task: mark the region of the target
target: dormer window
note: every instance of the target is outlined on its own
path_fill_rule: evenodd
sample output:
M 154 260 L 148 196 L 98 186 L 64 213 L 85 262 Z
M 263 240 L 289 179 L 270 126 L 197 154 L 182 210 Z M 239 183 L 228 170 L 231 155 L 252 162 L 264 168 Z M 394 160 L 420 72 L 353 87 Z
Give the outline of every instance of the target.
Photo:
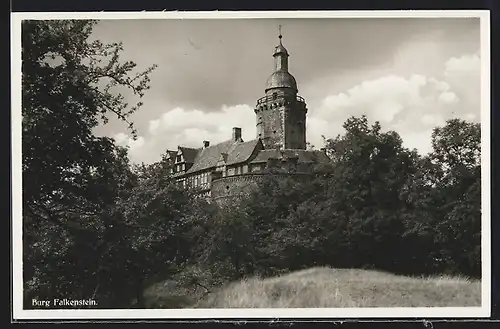
M 182 155 L 177 155 L 176 158 L 176 162 L 181 162 L 182 158 Z

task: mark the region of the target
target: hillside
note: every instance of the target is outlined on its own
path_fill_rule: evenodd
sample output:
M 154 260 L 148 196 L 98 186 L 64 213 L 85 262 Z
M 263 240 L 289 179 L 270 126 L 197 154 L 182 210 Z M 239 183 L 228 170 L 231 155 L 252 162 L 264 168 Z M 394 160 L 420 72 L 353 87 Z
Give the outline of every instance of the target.
M 395 275 L 378 271 L 347 269 L 314 268 L 284 275 L 280 277 L 262 279 L 254 278 L 231 284 L 217 292 L 208 295 L 193 306 L 199 308 L 260 308 L 317 307 L 424 307 L 430 306 L 443 307 L 480 306 L 481 298 L 481 286 L 480 281 L 474 281 L 461 278 L 442 277 L 424 278 L 414 278 Z

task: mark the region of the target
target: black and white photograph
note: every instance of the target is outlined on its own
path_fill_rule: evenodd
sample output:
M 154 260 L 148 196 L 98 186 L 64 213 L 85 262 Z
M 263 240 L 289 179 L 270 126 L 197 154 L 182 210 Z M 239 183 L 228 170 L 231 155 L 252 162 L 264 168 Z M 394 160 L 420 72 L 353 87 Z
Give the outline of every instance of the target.
M 14 316 L 20 319 L 151 318 L 464 317 L 490 316 L 490 146 L 489 17 L 486 11 L 305 12 L 12 13 L 12 140 Z

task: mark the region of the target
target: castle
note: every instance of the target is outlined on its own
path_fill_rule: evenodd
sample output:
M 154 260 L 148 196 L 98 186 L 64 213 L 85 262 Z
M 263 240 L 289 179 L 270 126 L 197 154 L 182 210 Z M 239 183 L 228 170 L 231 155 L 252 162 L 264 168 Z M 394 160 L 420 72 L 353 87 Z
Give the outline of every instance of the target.
M 323 151 L 311 150 L 306 150 L 306 121 L 307 107 L 304 99 L 298 95 L 297 82 L 288 69 L 288 63 L 289 53 L 282 43 L 282 36 L 280 32 L 279 37 L 279 43 L 274 50 L 274 71 L 267 80 L 265 90 L 265 96 L 258 99 L 254 110 L 256 117 L 256 138 L 249 141 L 242 141 L 242 129 L 234 126 L 231 139 L 211 146 L 209 141 L 203 141 L 201 148 L 191 148 L 180 146 L 175 150 L 167 150 L 166 159 L 170 165 L 170 172 L 179 184 L 187 188 L 196 188 L 200 194 L 217 200 L 240 195 L 269 175 L 303 177 L 308 176 L 314 164 L 326 163 L 330 160 Z

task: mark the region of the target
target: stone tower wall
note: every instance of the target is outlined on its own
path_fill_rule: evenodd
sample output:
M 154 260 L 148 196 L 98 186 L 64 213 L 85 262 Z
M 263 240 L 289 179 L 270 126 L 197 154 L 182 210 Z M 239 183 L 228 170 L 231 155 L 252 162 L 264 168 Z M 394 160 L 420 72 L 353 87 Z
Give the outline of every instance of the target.
M 240 175 L 224 177 L 214 180 L 211 187 L 211 196 L 214 201 L 220 205 L 231 204 L 233 202 L 246 197 L 253 191 L 258 188 L 259 184 L 263 182 L 266 179 L 274 178 L 283 179 L 292 177 L 298 179 L 309 179 L 310 175 L 303 173 L 249 173 Z
M 272 96 L 267 96 L 259 100 L 255 110 L 256 116 L 257 138 L 261 138 L 266 149 L 274 148 L 297 149 L 306 149 L 306 116 L 307 110 L 305 102 L 300 98 L 295 95 L 278 95 L 276 98 Z
M 287 149 L 306 149 L 306 111 L 305 104 L 300 102 L 295 102 L 284 107 L 285 113 L 283 122 L 284 128 L 285 126 L 284 133 L 285 132 L 284 136 L 285 146 L 283 146 Z
M 257 138 L 261 138 L 262 141 L 266 149 L 273 148 L 279 148 L 283 147 L 284 133 L 284 128 L 283 124 L 284 118 L 284 113 L 278 107 L 278 102 L 271 102 L 259 107 L 256 111 L 257 121 Z

